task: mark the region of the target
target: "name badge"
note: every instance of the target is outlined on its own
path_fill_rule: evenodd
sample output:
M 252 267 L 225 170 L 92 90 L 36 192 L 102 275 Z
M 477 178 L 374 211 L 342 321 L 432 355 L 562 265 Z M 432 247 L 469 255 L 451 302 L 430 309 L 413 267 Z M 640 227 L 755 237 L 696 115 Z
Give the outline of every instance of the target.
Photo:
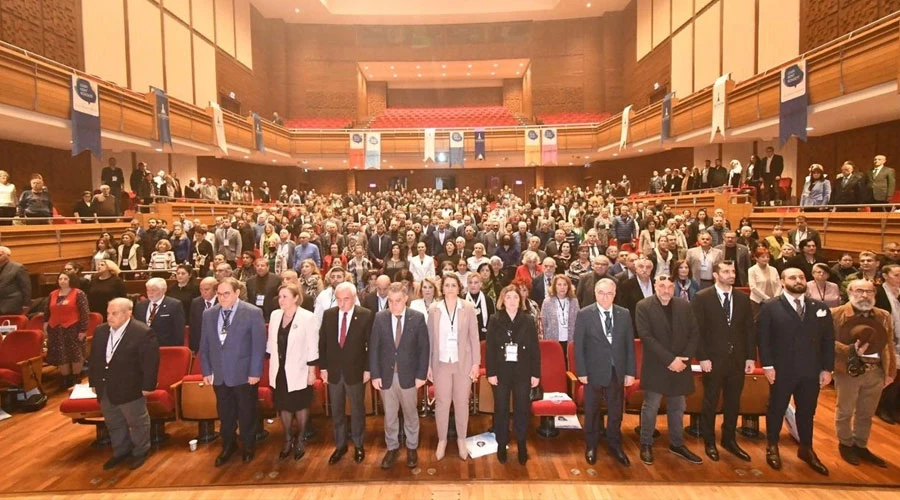
M 264 305 L 265 297 L 264 295 L 257 295 L 256 298 L 256 306 L 261 307 L 265 306 Z
M 701 262 L 700 269 L 703 271 L 708 271 L 709 269 L 709 263 L 704 260 L 704 261 Z
M 118 179 L 117 176 L 112 176 L 111 180 L 113 181 L 111 182 L 117 182 Z
M 455 326 L 451 325 L 449 334 L 447 338 L 448 342 L 457 342 L 458 340 L 457 332 Z
M 507 344 L 505 347 L 505 360 L 508 362 L 517 362 L 518 347 L 517 344 Z

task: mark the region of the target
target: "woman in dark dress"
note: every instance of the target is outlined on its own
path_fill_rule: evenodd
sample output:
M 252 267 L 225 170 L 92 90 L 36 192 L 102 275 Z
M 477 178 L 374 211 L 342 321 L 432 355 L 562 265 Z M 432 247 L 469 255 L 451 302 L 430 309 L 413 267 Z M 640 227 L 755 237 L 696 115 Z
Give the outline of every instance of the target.
M 88 294 L 88 299 L 90 311 L 100 313 L 106 322 L 106 314 L 108 302 L 114 298 L 123 298 L 127 296 L 126 288 L 122 280 L 118 277 L 120 270 L 118 266 L 112 261 L 108 260 L 98 262 L 97 271 L 92 280 Z
M 85 340 L 87 335 L 89 311 L 87 298 L 84 292 L 70 286 L 70 276 L 61 272 L 58 276 L 59 288 L 51 292 L 48 301 L 47 313 L 45 317 L 47 336 L 47 363 L 56 366 L 63 377 L 62 389 L 65 390 L 71 387 L 79 380 L 85 358 Z
M 269 324 L 267 351 L 270 357 L 269 370 L 270 382 L 274 390 L 274 407 L 279 413 L 284 431 L 284 445 L 279 455 L 280 460 L 286 458 L 293 452 L 295 460 L 300 460 L 305 454 L 303 439 L 313 394 L 312 387 L 316 379 L 316 366 L 318 362 L 319 325 L 314 314 L 298 306 L 302 299 L 301 291 L 294 283 L 280 287 L 278 294 L 279 309 L 272 312 Z M 293 423 L 296 419 L 298 432 L 293 433 Z
M 189 315 L 192 301 L 200 295 L 199 287 L 193 278 L 193 270 L 190 265 L 185 264 L 181 264 L 177 266 L 175 273 L 175 284 L 167 288 L 166 296 L 167 295 L 180 301 L 185 315 Z

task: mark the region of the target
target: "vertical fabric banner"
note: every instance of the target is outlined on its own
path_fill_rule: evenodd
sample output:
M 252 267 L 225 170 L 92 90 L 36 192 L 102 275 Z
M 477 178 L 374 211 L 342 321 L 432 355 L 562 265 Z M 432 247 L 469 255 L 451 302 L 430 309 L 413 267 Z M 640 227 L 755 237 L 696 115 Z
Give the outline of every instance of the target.
M 483 128 L 476 128 L 474 133 L 475 151 L 475 160 L 483 160 L 486 158 L 485 139 L 485 132 Z
M 673 93 L 670 92 L 665 95 L 662 105 L 662 116 L 660 137 L 661 139 L 661 143 L 665 143 L 671 136 L 671 114 Z
M 436 130 L 433 128 L 425 128 L 424 131 L 424 156 L 423 161 L 429 161 L 427 160 L 435 161 L 435 138 Z
M 365 169 L 381 169 L 381 142 L 380 133 L 373 132 L 371 133 L 366 133 L 365 164 Z
M 805 59 L 782 70 L 781 77 L 779 123 L 779 146 L 783 146 L 791 135 L 796 135 L 800 140 L 807 142 L 808 100 L 806 74 L 806 64 Z
M 627 145 L 629 130 L 630 121 L 632 110 L 633 105 L 629 105 L 624 108 L 622 113 L 621 126 L 621 133 L 620 137 L 619 150 L 624 149 Z
M 365 164 L 365 145 L 364 134 L 361 132 L 351 132 L 349 135 L 350 144 L 349 151 L 349 168 L 362 168 Z
M 263 135 L 261 120 L 257 113 L 252 113 L 255 136 L 256 148 L 259 152 L 264 153 L 266 152 Z
M 450 154 L 450 167 L 464 167 L 464 131 L 450 131 L 450 138 L 449 148 Z
M 525 149 L 524 147 L 525 158 L 524 162 L 526 166 L 530 166 L 539 165 L 541 158 L 541 130 L 537 128 L 529 128 L 525 130 Z
M 100 111 L 99 106 L 99 90 L 97 84 L 86 79 L 73 74 L 71 78 L 71 97 L 72 156 L 75 156 L 88 149 L 96 157 L 100 159 L 102 154 L 101 145 Z
M 557 133 L 557 128 L 546 128 L 542 130 L 542 165 L 558 165 Z
M 730 77 L 730 73 L 718 77 L 714 84 L 712 94 L 713 99 L 712 110 L 712 118 L 710 142 L 713 141 L 717 132 L 721 133 L 723 139 L 725 138 L 726 120 L 726 104 L 727 92 L 726 85 Z
M 161 89 L 151 87 L 151 89 L 156 95 L 156 113 L 157 121 L 158 139 L 163 147 L 166 143 L 172 148 L 172 143 L 169 114 L 170 112 L 168 98 L 165 92 Z
M 213 110 L 213 121 L 216 140 L 217 145 L 224 154 L 228 153 L 227 143 L 225 134 L 223 113 L 221 108 L 216 102 L 210 101 L 210 106 Z

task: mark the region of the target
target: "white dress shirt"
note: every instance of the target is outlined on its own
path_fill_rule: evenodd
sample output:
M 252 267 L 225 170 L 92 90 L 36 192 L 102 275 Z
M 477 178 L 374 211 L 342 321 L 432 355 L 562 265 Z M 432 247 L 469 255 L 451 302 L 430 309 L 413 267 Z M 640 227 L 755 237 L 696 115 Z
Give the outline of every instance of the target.
M 441 312 L 441 316 L 439 328 L 439 340 L 440 344 L 439 353 L 439 360 L 444 363 L 455 363 L 459 361 L 458 336 L 460 321 L 459 312 L 462 308 L 461 299 L 458 298 L 455 310 L 453 315 L 453 320 L 451 323 L 451 315 L 447 309 L 446 302 L 442 301 L 437 302 L 436 305 Z
M 119 328 L 114 330 L 110 330 L 110 334 L 108 339 L 106 353 L 106 363 L 109 364 L 118 346 L 121 341 L 125 331 L 130 322 L 130 318 Z

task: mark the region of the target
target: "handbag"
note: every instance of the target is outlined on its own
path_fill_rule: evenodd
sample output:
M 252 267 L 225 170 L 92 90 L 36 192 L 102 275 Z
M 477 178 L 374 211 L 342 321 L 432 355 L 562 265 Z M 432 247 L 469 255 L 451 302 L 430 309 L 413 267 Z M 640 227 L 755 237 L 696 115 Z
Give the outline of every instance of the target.
M 538 401 L 543 400 L 544 392 L 540 383 L 538 386 L 530 389 L 530 399 L 533 403 L 533 401 Z

